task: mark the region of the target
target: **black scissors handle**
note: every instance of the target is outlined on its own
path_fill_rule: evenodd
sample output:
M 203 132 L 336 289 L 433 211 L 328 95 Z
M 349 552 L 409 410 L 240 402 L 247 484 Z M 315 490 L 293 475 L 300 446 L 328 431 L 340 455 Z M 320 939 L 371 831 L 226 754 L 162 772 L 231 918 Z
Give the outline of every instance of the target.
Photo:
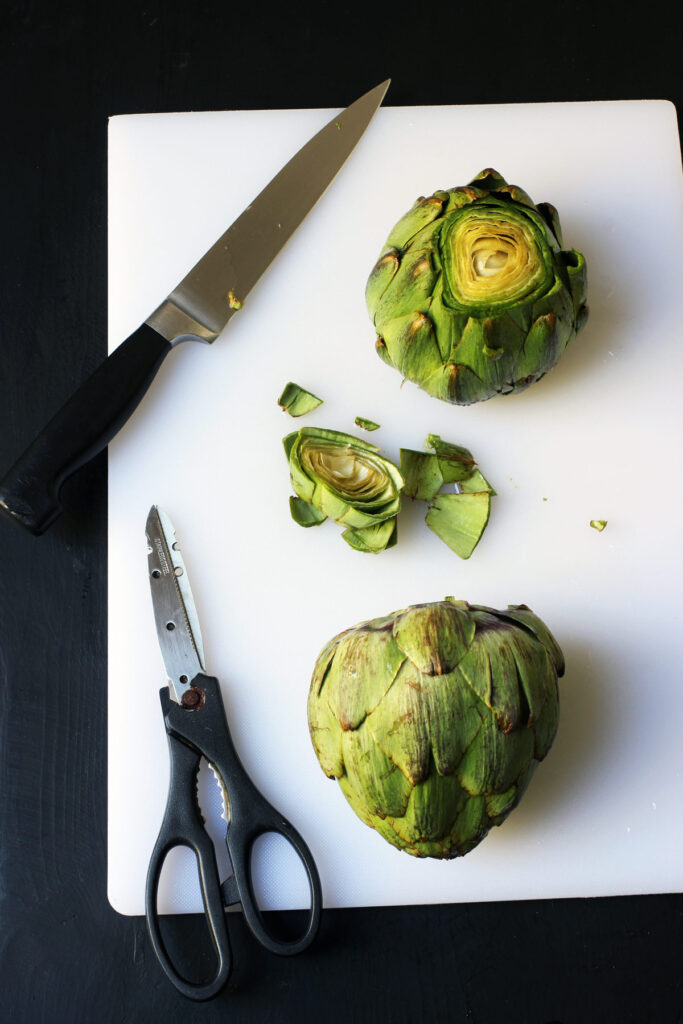
M 161 828 L 149 864 L 146 887 L 146 915 L 149 933 L 157 957 L 167 976 L 182 994 L 195 1000 L 206 1000 L 216 995 L 227 981 L 232 967 L 232 957 L 220 881 L 213 843 L 205 829 L 197 802 L 196 781 L 201 755 L 168 732 L 168 738 L 171 769 L 167 804 Z M 199 877 L 206 918 L 218 963 L 216 974 L 209 982 L 202 984 L 193 983 L 180 975 L 171 960 L 162 937 L 157 907 L 157 895 L 163 863 L 171 849 L 183 845 L 193 850 L 197 858 Z
M 197 700 L 193 711 L 173 702 L 166 687 L 160 693 L 172 762 L 169 796 L 161 831 L 153 853 L 148 876 L 147 917 L 154 948 L 166 973 L 180 991 L 194 999 L 207 999 L 216 993 L 228 978 L 231 967 L 231 954 L 223 910 L 224 904 L 241 903 L 245 919 L 252 933 L 265 948 L 280 955 L 294 955 L 308 947 L 318 932 L 322 902 L 320 880 L 311 852 L 297 830 L 258 791 L 242 766 L 231 739 L 218 682 L 215 678 L 199 674 L 192 682 Z M 219 963 L 216 977 L 205 985 L 195 985 L 180 977 L 172 965 L 161 940 L 156 909 L 156 893 L 163 860 L 171 847 L 182 844 L 190 846 L 197 855 L 204 906 Z M 296 851 L 306 871 L 311 901 L 306 924 L 301 935 L 288 941 L 273 936 L 268 930 L 254 894 L 251 873 L 251 852 L 257 837 L 269 832 L 281 834 Z M 203 826 L 196 800 L 195 777 L 201 755 L 215 767 L 223 782 L 228 800 L 227 847 L 234 875 L 222 889 L 229 895 L 225 900 L 221 894 L 213 845 Z

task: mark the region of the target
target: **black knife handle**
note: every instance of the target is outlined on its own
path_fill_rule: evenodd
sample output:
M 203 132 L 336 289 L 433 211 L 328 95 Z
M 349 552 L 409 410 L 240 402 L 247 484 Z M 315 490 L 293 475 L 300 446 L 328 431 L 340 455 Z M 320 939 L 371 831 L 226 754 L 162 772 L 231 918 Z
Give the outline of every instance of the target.
M 152 328 L 144 323 L 102 363 L 51 420 L 0 482 L 0 509 L 36 535 L 43 533 L 61 513 L 59 491 L 65 479 L 103 450 L 131 415 L 149 387 L 161 363 L 173 346 Z

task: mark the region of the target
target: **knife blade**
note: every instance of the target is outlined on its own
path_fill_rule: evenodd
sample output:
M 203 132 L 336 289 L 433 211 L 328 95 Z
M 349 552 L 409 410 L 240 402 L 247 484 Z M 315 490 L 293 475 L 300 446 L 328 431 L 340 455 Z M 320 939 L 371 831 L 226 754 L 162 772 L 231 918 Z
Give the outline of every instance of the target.
M 107 446 L 141 401 L 165 357 L 178 343 L 191 340 L 212 343 L 238 310 L 257 281 L 325 191 L 355 147 L 379 107 L 389 85 L 389 79 L 365 94 L 334 118 L 301 148 L 130 337 L 113 351 L 55 415 L 0 482 L 0 509 L 35 535 L 42 534 L 61 514 L 60 489 L 65 480 Z

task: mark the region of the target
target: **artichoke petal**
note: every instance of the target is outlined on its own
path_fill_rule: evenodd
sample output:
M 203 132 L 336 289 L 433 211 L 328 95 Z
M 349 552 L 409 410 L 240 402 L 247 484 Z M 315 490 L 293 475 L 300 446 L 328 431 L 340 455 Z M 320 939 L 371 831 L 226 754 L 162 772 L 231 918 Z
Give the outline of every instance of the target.
M 406 657 L 394 640 L 390 630 L 376 631 L 353 630 L 345 636 L 344 642 L 340 644 L 329 667 L 321 692 L 321 697 L 326 700 L 343 731 L 355 730 L 371 711 L 376 707 L 393 684 L 394 679 Z M 363 688 L 359 687 L 357 681 L 361 670 L 363 674 Z
M 426 517 L 427 526 L 457 554 L 464 559 L 469 558 L 477 545 L 488 522 L 490 511 L 490 491 L 472 493 L 442 494 L 436 496 L 428 510 Z
M 322 400 L 296 383 L 292 382 L 288 382 L 278 399 L 278 403 L 283 410 L 293 417 L 299 417 L 312 411 L 322 404 Z
M 362 552 L 375 553 L 394 547 L 397 542 L 397 518 L 393 518 L 380 523 L 357 529 L 347 528 L 342 534 L 343 539 L 353 548 Z
M 345 768 L 350 783 L 356 790 L 370 812 L 381 817 L 401 815 L 406 812 L 412 789 L 410 782 L 376 743 L 365 722 L 360 728 L 342 733 L 342 744 Z
M 452 603 L 444 602 L 438 605 L 417 605 L 407 610 L 396 618 L 393 634 L 397 644 L 419 671 L 429 676 L 449 674 L 464 656 L 474 637 L 475 625 L 470 615 Z
M 431 502 L 443 485 L 444 481 L 439 462 L 436 455 L 407 449 L 400 449 L 400 471 L 405 482 L 404 493 L 412 498 Z
M 312 505 L 297 496 L 290 496 L 290 510 L 292 518 L 298 525 L 308 528 L 309 527 L 319 525 L 327 519 L 327 515 L 317 509 Z

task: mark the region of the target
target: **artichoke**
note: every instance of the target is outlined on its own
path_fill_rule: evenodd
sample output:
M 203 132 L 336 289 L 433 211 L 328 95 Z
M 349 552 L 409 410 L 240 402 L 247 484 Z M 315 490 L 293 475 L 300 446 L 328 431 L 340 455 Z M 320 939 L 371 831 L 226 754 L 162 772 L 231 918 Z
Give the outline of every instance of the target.
M 397 537 L 396 519 L 401 507 L 402 476 L 394 464 L 380 454 L 377 446 L 348 434 L 333 430 L 305 427 L 284 437 L 283 445 L 289 461 L 290 477 L 296 496 L 289 499 L 292 517 L 299 525 L 307 527 L 318 525 L 328 517 L 347 527 L 342 534 L 345 541 L 356 550 L 375 553 L 395 545 Z
M 325 646 L 316 662 L 308 702 L 308 722 L 314 749 L 325 775 L 336 779 L 356 815 L 396 847 L 418 857 L 451 858 L 468 853 L 483 839 L 492 825 L 500 825 L 522 797 L 537 763 L 545 757 L 555 736 L 558 720 L 558 677 L 565 671 L 562 652 L 544 623 L 524 604 L 500 611 L 449 598 L 441 602 L 416 605 L 343 631 Z
M 466 186 L 453 188 L 416 201 L 411 210 L 395 225 L 366 285 L 366 301 L 378 335 L 376 345 L 380 357 L 431 395 L 463 406 L 528 387 L 552 368 L 587 318 L 585 259 L 579 251 L 563 249 L 557 209 L 546 203 L 535 204 L 521 188 L 509 184 L 493 169 L 485 169 Z

